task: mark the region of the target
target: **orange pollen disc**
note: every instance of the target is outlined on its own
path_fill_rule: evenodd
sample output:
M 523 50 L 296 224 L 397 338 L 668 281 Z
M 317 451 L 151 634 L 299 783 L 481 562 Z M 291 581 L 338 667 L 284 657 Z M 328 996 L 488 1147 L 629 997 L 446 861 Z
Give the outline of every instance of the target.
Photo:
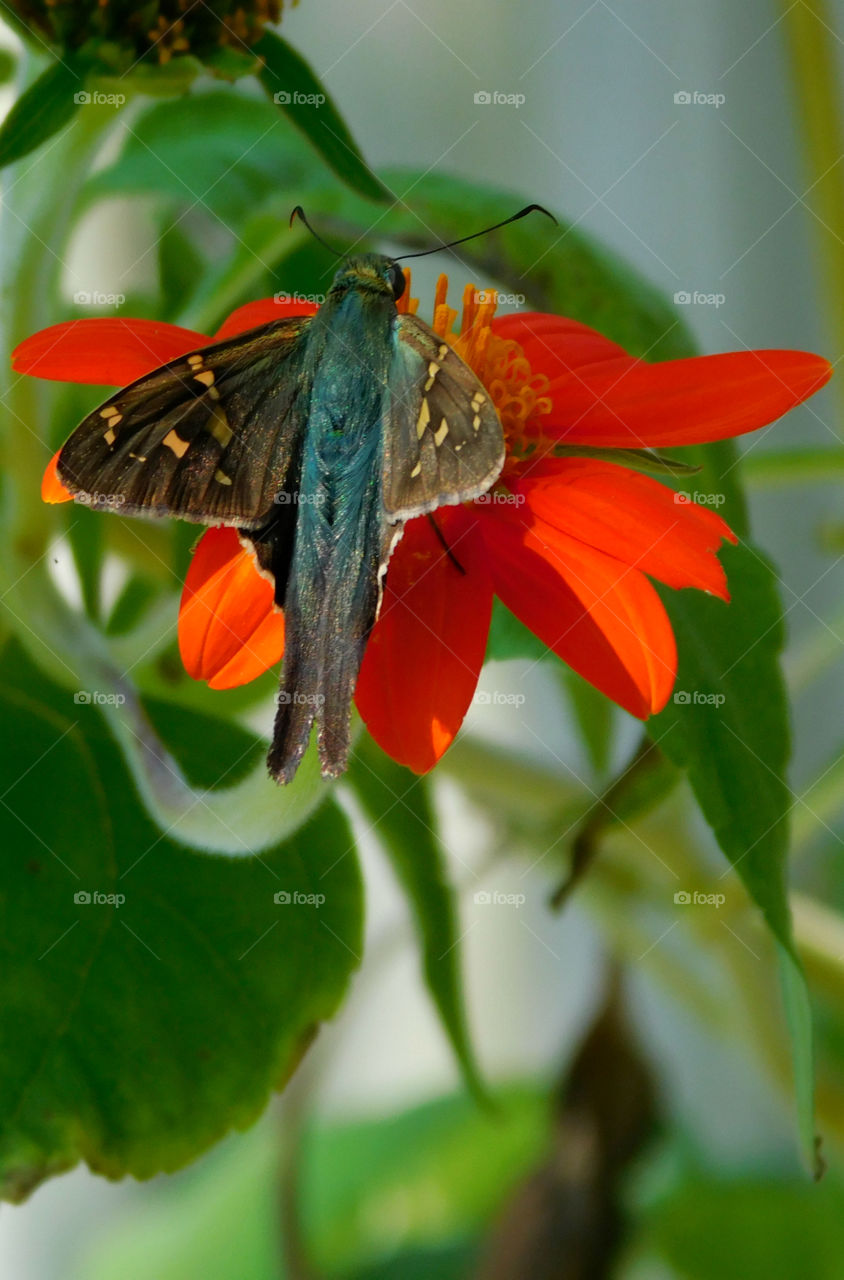
M 491 397 L 504 430 L 507 458 L 501 478 L 514 474 L 520 463 L 534 453 L 544 442 L 540 419 L 551 411 L 552 403 L 549 394 L 549 379 L 543 374 L 534 372 L 518 342 L 498 337 L 492 330 L 492 322 L 497 306 L 497 292 L 492 289 L 480 290 L 470 284 L 465 287 L 459 329 L 455 329 L 459 314 L 447 304 L 448 276 L 441 274 L 437 282 L 432 326 L 437 335 L 446 340 L 477 375 Z

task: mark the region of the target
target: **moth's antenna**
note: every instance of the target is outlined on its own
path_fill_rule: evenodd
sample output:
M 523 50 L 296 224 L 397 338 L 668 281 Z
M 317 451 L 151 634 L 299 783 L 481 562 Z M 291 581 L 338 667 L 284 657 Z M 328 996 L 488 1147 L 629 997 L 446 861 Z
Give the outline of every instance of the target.
M 296 206 L 293 210 L 290 216 L 289 226 L 292 227 L 293 223 L 297 217 L 305 226 L 310 233 L 319 243 L 336 257 L 341 259 L 345 254 L 337 250 L 326 242 L 313 228 L 308 221 L 303 209 L 301 206 Z
M 558 225 L 555 217 L 545 208 L 537 204 L 531 204 L 513 215 L 479 232 L 469 235 L 448 243 L 443 243 L 425 251 L 401 255 L 396 261 L 400 261 L 406 258 L 416 258 L 443 251 L 484 235 L 521 219 L 535 211 L 540 212 L 549 217 L 554 224 Z

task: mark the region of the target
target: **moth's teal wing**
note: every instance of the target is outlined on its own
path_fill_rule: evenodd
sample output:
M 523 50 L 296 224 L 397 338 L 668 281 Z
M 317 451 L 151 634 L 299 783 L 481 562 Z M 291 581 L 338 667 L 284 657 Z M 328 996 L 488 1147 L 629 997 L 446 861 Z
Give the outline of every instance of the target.
M 273 506 L 276 494 L 285 487 L 308 410 L 309 388 L 303 359 L 310 316 L 281 319 L 173 360 L 114 394 L 80 424 L 60 452 L 58 474 L 68 489 L 91 505 L 130 515 L 174 516 L 197 523 L 234 525 L 246 529 L 257 527 Z
M 416 316 L 405 314 L 397 318 L 383 423 L 384 441 L 383 503 L 389 522 L 398 522 L 432 511 L 442 505 L 455 504 L 480 496 L 495 482 L 503 466 L 505 451 L 502 427 L 488 391 L 452 347 Z

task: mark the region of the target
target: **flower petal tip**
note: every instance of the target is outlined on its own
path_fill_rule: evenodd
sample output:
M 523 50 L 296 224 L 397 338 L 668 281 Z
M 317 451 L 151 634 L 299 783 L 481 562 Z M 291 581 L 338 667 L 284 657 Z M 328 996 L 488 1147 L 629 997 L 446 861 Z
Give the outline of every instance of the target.
M 61 450 L 57 450 L 51 459 L 43 475 L 41 486 L 41 497 L 44 502 L 50 504 L 58 504 L 74 500 L 73 496 L 66 488 L 58 475 L 57 464 Z
M 206 681 L 214 690 L 232 688 L 252 681 L 281 660 L 284 647 L 284 615 L 273 605 L 273 587 L 258 572 L 253 559 L 232 528 L 211 528 L 203 535 L 194 554 L 186 579 L 179 616 L 178 637 L 180 654 L 186 670 L 193 679 Z

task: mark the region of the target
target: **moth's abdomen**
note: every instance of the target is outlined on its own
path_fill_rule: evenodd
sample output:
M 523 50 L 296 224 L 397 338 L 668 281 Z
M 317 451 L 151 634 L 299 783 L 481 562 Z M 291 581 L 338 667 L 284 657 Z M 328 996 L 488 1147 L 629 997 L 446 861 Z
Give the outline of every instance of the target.
M 378 575 L 390 529 L 384 522 L 382 494 L 383 444 L 381 427 L 385 369 L 389 358 L 389 329 L 382 330 L 375 352 L 364 359 L 363 324 L 349 347 L 345 342 L 335 349 L 329 340 L 315 375 L 308 426 L 304 443 L 293 561 L 285 600 L 286 644 L 281 693 L 269 763 L 272 774 L 283 782 L 292 777 L 307 746 L 313 721 L 317 723 L 322 774 L 335 777 L 345 769 L 348 757 L 350 704 L 366 644 L 375 619 L 379 592 Z

